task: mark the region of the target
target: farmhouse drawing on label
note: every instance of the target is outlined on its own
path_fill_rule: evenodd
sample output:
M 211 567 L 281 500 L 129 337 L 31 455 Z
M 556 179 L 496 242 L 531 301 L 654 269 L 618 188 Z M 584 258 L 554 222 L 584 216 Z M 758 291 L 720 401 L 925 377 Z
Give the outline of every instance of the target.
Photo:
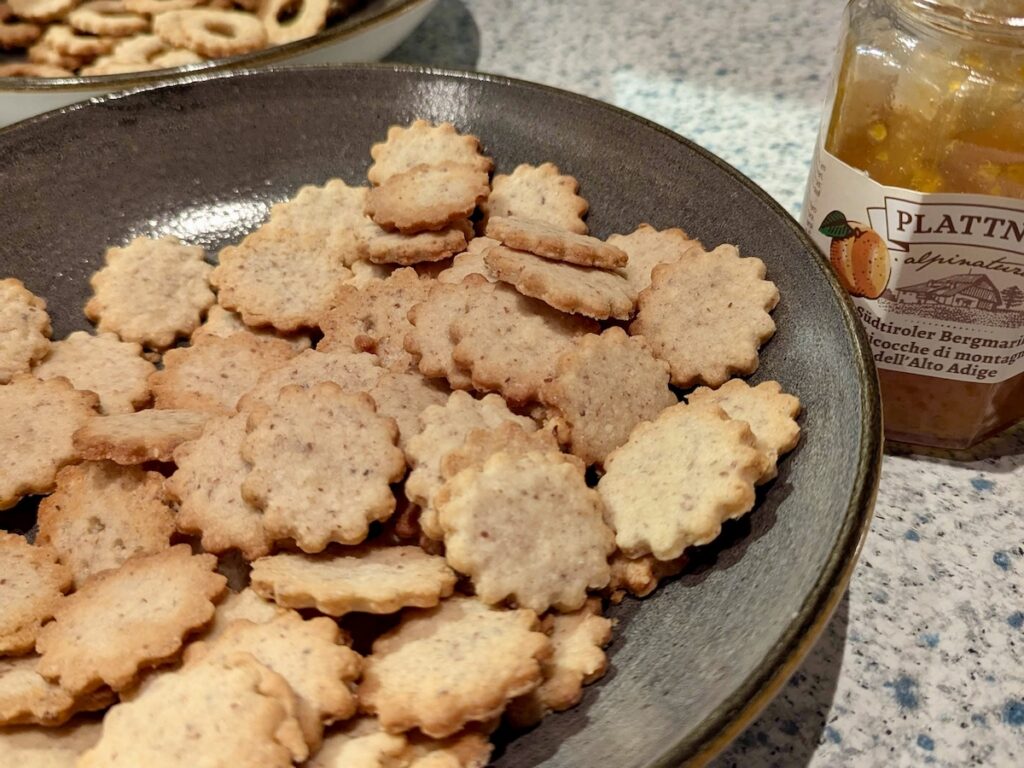
M 889 288 L 880 296 L 880 301 L 890 304 L 897 312 L 962 322 L 966 321 L 987 325 L 1004 326 L 1019 323 L 1024 314 L 1024 291 L 1018 285 L 1011 285 L 1002 289 L 996 286 L 989 277 L 983 274 L 968 272 L 915 283 L 911 283 Z

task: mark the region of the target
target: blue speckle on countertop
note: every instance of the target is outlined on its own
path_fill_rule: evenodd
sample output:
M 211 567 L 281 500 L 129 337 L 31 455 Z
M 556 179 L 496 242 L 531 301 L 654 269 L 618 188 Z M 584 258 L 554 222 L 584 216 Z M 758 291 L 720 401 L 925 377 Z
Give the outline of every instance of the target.
M 836 729 L 830 726 L 826 726 L 824 730 L 825 737 L 831 742 L 835 744 L 840 744 L 842 741 L 842 736 Z
M 904 534 L 904 539 L 911 541 L 916 542 L 920 541 L 920 537 L 918 533 L 915 529 L 908 529 Z
M 906 709 L 913 710 L 917 708 L 919 704 L 918 691 L 918 684 L 916 680 L 907 675 L 901 675 L 895 682 L 885 682 L 885 687 L 892 688 L 894 697 L 901 708 Z
M 932 751 L 935 745 L 933 739 L 929 736 L 925 734 L 919 734 L 916 741 L 918 746 L 927 751 Z
M 1010 566 L 1010 561 L 1008 553 L 1001 550 L 995 552 L 992 557 L 993 562 L 1000 568 L 1003 570 L 1008 570 Z
M 919 645 L 929 648 L 934 648 L 938 646 L 940 638 L 939 633 L 935 632 L 923 633 L 919 636 Z
M 1011 699 L 1005 705 L 1003 709 L 1002 719 L 1004 723 L 1013 726 L 1024 726 L 1024 701 L 1016 699 Z
M 988 479 L 979 476 L 977 477 L 971 478 L 970 482 L 974 489 L 980 492 L 989 491 L 993 489 L 996 483 Z
M 1024 627 L 1024 612 L 1016 611 L 1007 617 L 1007 622 L 1012 628 L 1019 629 Z

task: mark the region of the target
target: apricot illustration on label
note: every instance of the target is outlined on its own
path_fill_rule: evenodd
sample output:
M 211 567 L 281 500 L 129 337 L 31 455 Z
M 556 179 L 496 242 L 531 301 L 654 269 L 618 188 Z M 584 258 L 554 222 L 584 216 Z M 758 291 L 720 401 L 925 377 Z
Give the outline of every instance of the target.
M 822 221 L 818 231 L 831 238 L 830 260 L 841 284 L 851 295 L 874 299 L 881 295 L 889 282 L 891 269 L 888 249 L 882 237 L 867 225 L 859 222 L 848 220 L 840 210 L 831 211 Z

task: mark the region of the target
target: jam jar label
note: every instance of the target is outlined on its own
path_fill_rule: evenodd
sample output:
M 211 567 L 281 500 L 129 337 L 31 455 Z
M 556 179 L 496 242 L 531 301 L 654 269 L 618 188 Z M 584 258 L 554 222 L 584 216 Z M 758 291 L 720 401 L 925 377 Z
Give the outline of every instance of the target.
M 803 225 L 828 258 L 841 284 L 851 295 L 868 333 L 878 368 L 970 382 L 997 383 L 1024 372 L 1024 200 L 969 194 L 926 194 L 880 184 L 818 147 L 813 163 L 803 210 Z

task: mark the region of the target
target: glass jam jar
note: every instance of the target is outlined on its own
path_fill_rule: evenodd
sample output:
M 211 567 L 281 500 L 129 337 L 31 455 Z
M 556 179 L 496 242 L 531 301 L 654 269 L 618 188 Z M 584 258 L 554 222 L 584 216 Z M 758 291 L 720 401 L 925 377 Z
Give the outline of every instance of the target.
M 1024 418 L 1024 0 L 853 0 L 847 7 L 833 83 L 810 176 L 803 212 L 804 226 L 827 255 L 866 327 L 879 371 L 887 438 L 911 443 L 956 448 L 970 446 Z

